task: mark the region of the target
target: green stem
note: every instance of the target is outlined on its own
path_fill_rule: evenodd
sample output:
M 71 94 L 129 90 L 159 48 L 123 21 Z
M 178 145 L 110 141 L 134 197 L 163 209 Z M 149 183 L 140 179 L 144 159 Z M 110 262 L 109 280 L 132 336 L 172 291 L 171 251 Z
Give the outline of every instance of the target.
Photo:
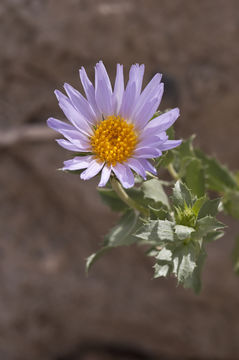
M 147 209 L 146 209 L 140 205 L 135 201 L 131 198 L 130 198 L 121 185 L 120 182 L 113 177 L 111 177 L 111 184 L 113 189 L 117 194 L 121 200 L 131 208 L 140 212 L 144 217 L 148 217 L 148 213 Z
M 170 174 L 175 180 L 179 180 L 179 178 L 180 178 L 178 174 L 175 170 L 172 164 L 169 164 L 167 168 Z

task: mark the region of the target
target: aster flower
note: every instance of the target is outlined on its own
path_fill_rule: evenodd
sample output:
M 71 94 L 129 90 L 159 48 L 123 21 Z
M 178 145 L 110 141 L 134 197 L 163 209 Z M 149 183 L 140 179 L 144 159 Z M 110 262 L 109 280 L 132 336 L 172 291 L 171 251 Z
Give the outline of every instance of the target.
M 158 108 L 163 94 L 163 83 L 161 83 L 161 74 L 156 74 L 141 93 L 144 71 L 144 65 L 133 64 L 130 69 L 128 82 L 125 89 L 124 84 L 123 65 L 117 64 L 116 77 L 113 90 L 108 74 L 101 60 L 95 67 L 95 88 L 89 79 L 84 68 L 80 68 L 80 77 L 86 98 L 69 84 L 64 85 L 67 96 L 56 89 L 55 93 L 60 107 L 70 123 L 63 122 L 54 118 L 49 118 L 47 122 L 49 127 L 63 135 L 65 139 L 57 139 L 58 144 L 68 150 L 75 152 L 77 156 L 64 162 L 63 170 L 84 170 L 79 177 L 84 180 L 88 180 L 101 172 L 99 186 L 104 187 L 113 173 L 125 188 L 131 188 L 134 184 L 134 176 L 132 170 L 146 180 L 146 171 L 156 174 L 156 170 L 148 159 L 160 157 L 163 151 L 173 148 L 181 144 L 181 140 L 169 140 L 166 131 L 176 120 L 179 115 L 179 109 L 175 108 L 151 120 Z

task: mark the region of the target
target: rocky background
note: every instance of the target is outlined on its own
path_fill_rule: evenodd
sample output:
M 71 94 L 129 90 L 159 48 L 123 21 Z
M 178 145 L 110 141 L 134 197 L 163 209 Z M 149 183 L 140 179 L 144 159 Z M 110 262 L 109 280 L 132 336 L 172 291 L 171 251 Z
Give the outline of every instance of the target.
M 78 70 L 83 64 L 92 76 L 93 66 L 99 59 L 103 60 L 113 79 L 116 62 L 124 63 L 127 70 L 131 64 L 137 62 L 146 64 L 146 82 L 156 72 L 163 72 L 166 88 L 162 108 L 180 106 L 181 115 L 176 127 L 178 137 L 185 137 L 193 133 L 197 133 L 197 143 L 207 152 L 215 155 L 233 169 L 239 168 L 239 103 L 238 99 L 239 83 L 239 21 L 239 1 L 235 0 L 30 0 L 0 0 L 0 162 L 0 355 L 0 360 L 54 360 L 147 359 L 237 359 L 239 355 L 239 279 L 232 273 L 231 254 L 234 238 L 239 231 L 239 222 L 223 219 L 229 226 L 226 236 L 210 246 L 208 259 L 203 276 L 203 292 L 197 297 L 189 291 L 177 288 L 174 280 L 152 280 L 152 262 L 136 247 L 117 249 L 97 263 L 87 279 L 84 272 L 85 258 L 97 249 L 104 235 L 117 218 L 100 201 L 95 188 L 95 180 L 84 183 L 78 177 L 55 171 L 70 155 L 53 142 L 54 135 L 43 128 L 49 115 L 62 118 L 52 91 L 67 82 L 79 88 Z

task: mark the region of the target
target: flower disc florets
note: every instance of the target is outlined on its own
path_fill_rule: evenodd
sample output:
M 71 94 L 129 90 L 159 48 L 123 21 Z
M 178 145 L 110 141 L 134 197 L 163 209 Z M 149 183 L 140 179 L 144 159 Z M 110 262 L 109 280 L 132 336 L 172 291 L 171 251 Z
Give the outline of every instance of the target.
M 63 170 L 84 170 L 80 175 L 83 180 L 88 180 L 101 172 L 101 179 L 98 186 L 105 186 L 113 172 L 125 188 L 133 187 L 135 178 L 132 170 L 146 180 L 146 172 L 158 173 L 148 159 L 156 158 L 162 155 L 162 151 L 171 149 L 181 144 L 181 140 L 169 140 L 166 131 L 176 120 L 179 115 L 179 109 L 175 108 L 152 119 L 159 106 L 163 92 L 163 85 L 161 81 L 161 74 L 156 74 L 142 92 L 142 87 L 144 71 L 144 65 L 133 64 L 130 69 L 128 82 L 125 88 L 124 82 L 123 65 L 117 64 L 116 78 L 113 89 L 106 70 L 101 60 L 95 67 L 95 87 L 90 81 L 84 68 L 80 68 L 80 76 L 86 97 L 82 96 L 79 92 L 68 84 L 64 85 L 67 96 L 57 90 L 55 92 L 61 108 L 68 119 L 68 123 L 52 118 L 48 119 L 48 126 L 62 134 L 65 138 L 56 140 L 61 146 L 76 153 L 82 153 L 82 156 L 76 156 L 72 159 L 64 162 Z
M 96 156 L 96 158 L 102 162 L 106 162 L 107 166 L 115 166 L 117 162 L 121 163 L 125 161 L 132 156 L 134 150 L 137 142 L 137 136 L 134 129 L 134 125 L 126 122 L 122 117 L 118 116 L 110 116 L 103 120 L 97 125 L 93 135 L 90 140 L 93 152 Z

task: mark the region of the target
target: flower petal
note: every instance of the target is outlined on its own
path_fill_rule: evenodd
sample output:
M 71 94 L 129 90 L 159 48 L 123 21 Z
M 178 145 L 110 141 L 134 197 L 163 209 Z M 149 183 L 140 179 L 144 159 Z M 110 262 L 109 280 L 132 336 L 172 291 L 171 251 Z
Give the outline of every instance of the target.
M 138 159 L 138 160 L 144 168 L 146 172 L 147 171 L 153 173 L 151 174 L 157 175 L 157 171 L 155 167 L 150 163 L 151 162 L 145 159 L 141 158 L 142 159 Z
M 90 163 L 88 168 L 83 172 L 82 172 L 80 176 L 82 180 L 87 180 L 93 177 L 98 174 L 104 165 L 104 162 L 100 163 L 94 159 L 90 162 Z
M 162 98 L 164 88 L 164 84 L 162 82 L 155 91 L 155 92 L 151 100 L 146 101 L 142 107 L 134 114 L 134 118 L 135 124 L 137 128 L 142 129 L 148 122 L 153 116 L 158 108 Z
M 59 103 L 60 108 L 61 108 L 65 115 L 72 124 L 81 132 L 88 136 L 93 134 L 93 132 L 90 126 L 86 120 L 79 113 L 73 106 L 67 97 L 59 91 L 56 91 L 58 97 Z
M 74 158 L 66 161 L 64 161 L 64 167 L 61 169 L 64 170 L 71 170 L 71 171 L 84 169 L 88 167 L 92 159 L 92 156 L 84 156 L 80 157 L 78 156 Z
M 102 170 L 101 177 L 101 179 L 98 185 L 100 187 L 104 187 L 108 181 L 110 177 L 111 171 L 111 167 L 110 167 L 106 165 L 105 165 Z
M 117 64 L 117 69 L 115 83 L 114 87 L 113 100 L 113 113 L 117 115 L 121 106 L 124 92 L 124 82 L 123 65 Z
M 139 160 L 134 158 L 129 158 L 131 159 L 128 159 L 127 163 L 131 169 L 135 171 L 138 174 L 145 180 L 146 179 L 146 175 L 144 167 L 142 165 Z
M 114 167 L 112 165 L 112 169 L 116 176 L 122 184 L 124 188 L 129 188 L 133 186 L 134 184 L 134 176 L 128 165 L 124 164 L 117 163 Z
M 127 86 L 126 90 L 125 90 L 122 102 L 121 107 L 119 112 L 122 117 L 126 119 L 130 119 L 134 107 L 133 106 L 135 102 L 136 96 L 136 84 L 135 82 L 128 85 Z
M 49 127 L 56 131 L 60 132 L 62 130 L 75 130 L 75 128 L 71 125 L 62 121 L 59 120 L 51 117 L 47 121 L 48 128 Z
M 129 80 L 127 84 L 126 89 L 123 96 L 122 103 L 120 110 L 120 114 L 125 118 L 130 119 L 132 115 L 134 109 L 134 105 L 137 101 L 139 97 L 142 86 L 143 77 L 144 73 L 144 65 L 138 66 L 140 65 L 136 64 L 131 66 L 129 74 Z
M 147 136 L 149 136 L 151 134 L 157 134 L 168 129 L 168 128 L 172 126 L 179 116 L 179 109 L 177 108 L 175 108 L 155 118 L 146 125 L 143 131 L 143 134 Z
M 87 99 L 98 119 L 102 118 L 100 112 L 96 103 L 95 94 L 95 90 L 93 85 L 89 79 L 85 70 L 83 66 L 79 71 L 79 73 L 82 85 Z
M 92 124 L 95 124 L 97 120 L 96 115 L 86 99 L 80 94 L 80 92 L 75 89 L 70 85 L 66 83 L 65 82 L 64 87 L 64 88 L 71 101 L 73 105 L 76 109 L 86 120 Z
M 137 148 L 148 147 L 152 147 L 150 148 L 157 147 L 160 143 L 161 145 L 162 141 L 159 136 L 151 135 L 150 136 L 144 137 L 138 142 L 137 147 Z M 167 140 L 166 138 L 165 140 Z
M 90 145 L 88 137 L 87 137 L 76 129 L 76 128 L 69 124 L 63 122 L 59 120 L 53 118 L 49 118 L 47 121 L 48 126 L 62 134 L 67 139 L 71 142 L 75 142 L 75 146 L 80 146 L 81 149 L 84 145 L 85 148 L 89 148 Z
M 157 73 L 148 84 L 145 88 L 141 94 L 138 98 L 137 102 L 135 105 L 134 114 L 138 113 L 145 104 L 146 103 L 150 101 L 151 99 L 155 97 L 155 92 L 157 89 L 160 83 L 162 76 L 161 74 Z
M 78 147 L 70 142 L 64 139 L 56 139 L 56 142 L 62 147 L 68 150 L 76 152 L 80 152 L 80 151 L 79 147 Z
M 143 148 L 139 148 L 134 151 L 134 157 L 141 158 L 154 158 L 158 157 L 162 155 L 162 151 L 156 148 L 145 147 Z
M 113 114 L 112 90 L 112 87 L 106 70 L 104 66 L 102 61 L 100 61 L 100 62 L 96 64 L 95 71 L 95 96 L 97 105 L 100 111 L 103 115 L 105 117 L 106 117 Z
M 167 141 L 160 145 L 160 149 L 163 151 L 168 150 L 174 148 L 178 146 L 182 143 L 182 140 L 167 140 Z

